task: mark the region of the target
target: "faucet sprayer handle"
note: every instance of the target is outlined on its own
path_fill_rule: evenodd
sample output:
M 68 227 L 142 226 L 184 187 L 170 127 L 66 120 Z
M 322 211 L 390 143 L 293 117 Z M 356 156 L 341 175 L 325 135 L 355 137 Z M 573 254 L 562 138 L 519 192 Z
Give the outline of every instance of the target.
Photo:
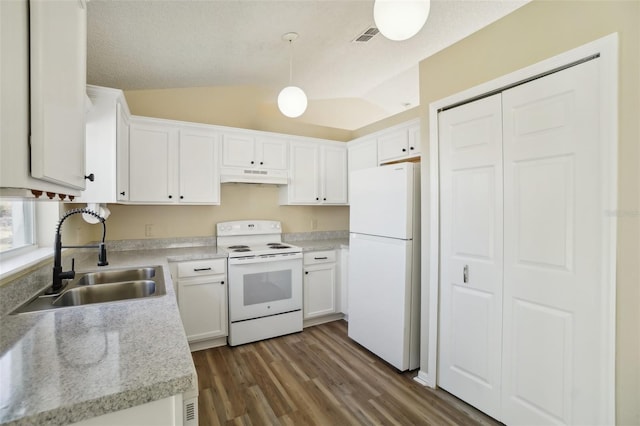
M 106 247 L 104 243 L 100 243 L 99 246 L 98 262 L 97 265 L 100 266 L 105 266 L 109 264 L 107 260 L 107 256 Z

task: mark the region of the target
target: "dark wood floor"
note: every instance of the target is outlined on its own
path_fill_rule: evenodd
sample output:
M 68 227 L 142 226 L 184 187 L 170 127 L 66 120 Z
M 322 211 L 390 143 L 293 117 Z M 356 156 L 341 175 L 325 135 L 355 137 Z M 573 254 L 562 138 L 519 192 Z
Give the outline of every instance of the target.
M 299 333 L 236 347 L 220 347 L 192 353 L 199 379 L 199 424 L 203 426 L 232 424 L 245 425 L 431 425 L 467 425 L 472 424 L 493 425 L 500 424 L 445 392 L 422 387 L 412 380 L 416 372 L 400 373 L 347 337 L 347 323 L 342 320 L 308 328 Z

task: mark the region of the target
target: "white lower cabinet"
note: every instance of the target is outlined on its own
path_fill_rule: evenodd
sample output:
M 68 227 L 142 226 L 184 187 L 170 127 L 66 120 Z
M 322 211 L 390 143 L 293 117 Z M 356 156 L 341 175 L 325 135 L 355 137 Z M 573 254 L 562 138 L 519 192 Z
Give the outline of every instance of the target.
M 304 268 L 303 293 L 304 305 L 303 307 L 304 319 L 309 319 L 336 313 L 337 301 L 336 259 L 335 250 L 327 250 L 325 251 L 310 252 L 304 254 Z
M 340 250 L 339 273 L 339 286 L 340 290 L 339 295 L 339 303 L 338 310 L 344 314 L 345 318 L 348 318 L 348 285 L 349 263 L 349 249 L 344 247 Z
M 183 404 L 185 395 L 177 395 L 121 410 L 112 412 L 75 423 L 71 426 L 110 426 L 114 425 L 125 426 L 138 426 L 142 425 L 167 426 L 193 426 L 197 425 L 197 418 L 193 419 L 187 418 Z M 197 395 L 195 405 L 197 411 Z
M 197 261 L 181 262 L 177 264 L 178 302 L 181 317 L 186 334 L 192 350 L 198 350 L 225 344 L 228 333 L 227 288 L 226 260 L 221 258 Z

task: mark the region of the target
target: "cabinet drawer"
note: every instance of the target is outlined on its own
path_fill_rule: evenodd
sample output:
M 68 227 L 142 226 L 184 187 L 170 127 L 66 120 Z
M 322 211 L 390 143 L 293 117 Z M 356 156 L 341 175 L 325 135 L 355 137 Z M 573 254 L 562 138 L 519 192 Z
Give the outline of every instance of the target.
M 336 257 L 335 250 L 327 250 L 323 251 L 308 252 L 304 254 L 304 265 L 309 265 L 323 263 L 336 262 Z
M 178 277 L 181 278 L 209 275 L 226 273 L 226 258 L 220 258 L 218 259 L 209 259 L 197 261 L 181 262 L 178 265 Z

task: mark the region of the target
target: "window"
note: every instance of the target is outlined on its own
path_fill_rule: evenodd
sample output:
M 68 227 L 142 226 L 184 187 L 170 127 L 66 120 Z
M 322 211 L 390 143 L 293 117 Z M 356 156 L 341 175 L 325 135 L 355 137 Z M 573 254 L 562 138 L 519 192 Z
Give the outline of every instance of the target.
M 2 200 L 0 203 L 0 254 L 11 254 L 23 251 L 27 248 L 34 247 L 35 243 L 35 225 L 34 202 L 29 200 L 9 201 Z

